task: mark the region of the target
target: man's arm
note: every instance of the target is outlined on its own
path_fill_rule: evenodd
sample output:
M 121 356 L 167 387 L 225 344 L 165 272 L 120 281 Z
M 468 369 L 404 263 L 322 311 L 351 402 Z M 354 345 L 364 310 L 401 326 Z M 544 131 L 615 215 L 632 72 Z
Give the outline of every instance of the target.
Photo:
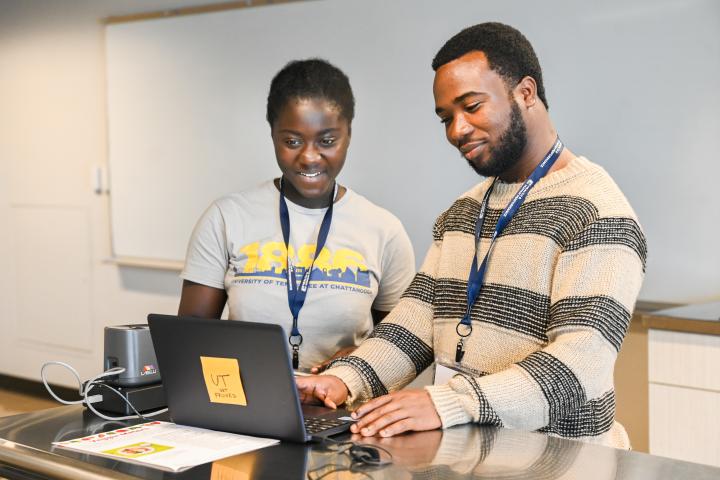
M 380 277 L 377 295 L 371 307 L 371 315 L 374 327 L 378 325 L 398 303 L 402 294 L 415 275 L 415 260 L 413 246 L 399 220 L 394 219 L 396 232 L 383 247 Z M 335 359 L 350 355 L 356 350 L 354 345 L 340 349 L 329 358 L 311 368 L 311 372 L 315 374 L 322 372 Z
M 398 390 L 408 383 L 432 363 L 432 335 L 433 301 L 435 281 L 434 275 L 439 254 L 440 242 L 435 242 L 431 247 L 419 272 L 417 273 L 398 304 L 375 329 L 370 337 L 364 341 L 352 355 L 334 360 L 322 375 L 337 377 L 345 387 L 346 392 L 342 399 L 350 406 L 385 394 L 389 391 Z M 298 379 L 299 388 L 307 390 L 305 400 L 323 399 L 312 394 L 317 377 Z M 324 388 L 324 384 L 318 383 L 318 387 Z
M 598 232 L 613 223 L 601 219 L 572 241 L 560 256 L 554 271 L 547 345 L 501 371 L 482 376 L 456 374 L 448 384 L 426 387 L 444 427 L 472 421 L 528 430 L 554 431 L 564 428 L 576 428 L 577 436 L 598 434 L 611 426 L 614 409 L 612 378 L 614 363 L 628 325 L 644 272 L 645 256 L 645 239 L 635 221 L 623 222 L 622 228 L 635 231 L 630 235 L 638 241 L 625 241 L 628 232 Z M 355 427 L 364 435 L 383 434 L 392 435 L 407 430 L 398 419 L 408 414 L 409 409 L 393 405 L 395 398 L 384 402 L 372 401 L 357 410 L 361 417 Z M 593 245 L 583 240 L 588 230 L 596 238 L 621 239 L 616 243 Z M 583 414 L 599 422 L 588 425 L 582 418 Z

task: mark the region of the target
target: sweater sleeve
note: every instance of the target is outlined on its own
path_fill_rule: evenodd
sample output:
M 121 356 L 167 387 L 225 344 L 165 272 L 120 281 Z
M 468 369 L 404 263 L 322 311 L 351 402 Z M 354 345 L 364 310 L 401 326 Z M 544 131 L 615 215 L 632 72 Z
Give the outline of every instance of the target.
M 546 332 L 548 340 L 545 346 L 506 368 L 486 375 L 457 374 L 447 384 L 427 387 L 442 421 L 443 428 L 469 421 L 528 430 L 541 430 L 566 434 L 562 429 L 572 422 L 575 436 L 598 433 L 611 427 L 614 412 L 613 369 L 618 352 L 627 329 L 644 274 L 646 247 L 644 235 L 633 218 L 599 218 L 580 231 L 561 251 L 554 268 L 551 287 L 549 319 Z
M 346 403 L 351 406 L 404 387 L 433 362 L 432 337 L 433 302 L 435 287 L 435 274 L 439 253 L 439 242 L 435 242 L 430 248 L 420 269 L 416 274 L 395 308 L 376 326 L 371 335 L 349 356 L 336 359 L 323 374 L 337 376 L 347 385 L 350 394 Z

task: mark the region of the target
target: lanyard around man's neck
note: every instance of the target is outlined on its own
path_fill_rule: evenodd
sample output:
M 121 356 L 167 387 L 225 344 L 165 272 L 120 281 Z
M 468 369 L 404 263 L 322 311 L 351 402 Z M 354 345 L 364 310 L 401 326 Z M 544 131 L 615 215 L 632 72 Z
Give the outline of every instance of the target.
M 303 341 L 303 337 L 298 329 L 298 316 L 305 302 L 315 260 L 322 250 L 326 242 L 332 220 L 334 200 L 337 192 L 337 183 L 334 187 L 330 197 L 330 202 L 321 224 L 315 250 L 311 264 L 304 272 L 302 279 L 298 285 L 296 273 L 297 267 L 292 262 L 290 256 L 290 223 L 288 207 L 285 198 L 283 177 L 280 181 L 280 200 L 279 204 L 280 220 L 282 232 L 287 254 L 287 265 L 286 270 L 288 303 L 293 318 L 292 329 L 288 339 L 290 345 L 293 351 L 293 357 L 292 361 L 294 370 L 299 367 L 299 348 Z
M 455 362 L 459 363 L 464 355 L 464 339 L 472 333 L 472 324 L 470 316 L 471 309 L 477 298 L 481 289 L 491 251 L 495 241 L 520 208 L 531 188 L 550 170 L 564 148 L 562 141 L 557 137 L 553 146 L 523 184 L 510 202 L 503 211 L 495 227 L 488 250 L 479 268 L 478 264 L 477 247 L 479 241 L 490 196 L 497 180 L 497 176 L 484 195 L 477 221 L 475 231 L 476 247 L 471 268 L 469 273 L 467 289 L 467 306 L 465 314 L 455 327 L 459 338 L 456 348 Z

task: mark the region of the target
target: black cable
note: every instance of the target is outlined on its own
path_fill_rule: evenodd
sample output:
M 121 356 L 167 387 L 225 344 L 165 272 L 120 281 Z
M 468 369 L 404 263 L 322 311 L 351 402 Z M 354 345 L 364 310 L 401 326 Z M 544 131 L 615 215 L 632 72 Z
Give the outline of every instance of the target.
M 363 475 L 369 479 L 373 480 L 373 477 L 368 473 L 361 470 L 356 469 L 352 463 L 350 467 L 339 464 L 327 464 L 307 472 L 307 476 L 308 480 L 320 480 L 326 477 L 331 474 L 335 473 L 344 472 L 357 473 Z M 312 477 L 313 473 L 328 467 L 335 467 L 326 472 L 321 475 L 316 477 Z
M 374 479 L 367 471 L 361 470 L 370 467 L 382 468 L 393 463 L 393 457 L 392 453 L 383 447 L 366 443 L 359 443 L 351 441 L 339 441 L 325 436 L 322 440 L 322 444 L 326 450 L 339 454 L 346 455 L 350 460 L 350 466 L 334 463 L 329 463 L 314 469 L 307 472 L 307 476 L 308 480 L 319 480 L 330 474 L 344 471 L 361 474 L 368 478 Z M 316 472 L 329 467 L 333 467 L 328 471 L 317 477 L 312 477 Z M 382 460 L 380 456 L 380 451 L 384 452 L 389 458 L 389 460 Z

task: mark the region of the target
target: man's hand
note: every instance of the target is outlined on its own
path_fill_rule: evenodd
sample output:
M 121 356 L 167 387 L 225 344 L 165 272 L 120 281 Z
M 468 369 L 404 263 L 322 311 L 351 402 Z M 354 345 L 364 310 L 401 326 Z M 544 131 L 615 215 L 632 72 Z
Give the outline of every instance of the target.
M 320 373 L 326 368 L 329 363 L 337 358 L 349 355 L 358 347 L 354 346 L 350 346 L 341 349 L 336 352 L 333 356 L 319 364 L 312 367 L 311 369 L 311 373 L 316 374 Z
M 359 421 L 351 426 L 351 431 L 366 436 L 372 436 L 378 434 L 383 437 L 388 437 L 408 431 L 422 431 L 436 429 L 442 426 L 441 421 L 428 392 L 422 389 L 409 389 L 396 392 L 376 398 L 359 407 L 351 416 Z
M 320 403 L 330 408 L 335 408 L 345 402 L 349 394 L 348 390 L 344 382 L 337 377 L 329 375 L 323 376 L 308 376 L 296 377 L 296 382 L 301 402 L 306 403 Z

